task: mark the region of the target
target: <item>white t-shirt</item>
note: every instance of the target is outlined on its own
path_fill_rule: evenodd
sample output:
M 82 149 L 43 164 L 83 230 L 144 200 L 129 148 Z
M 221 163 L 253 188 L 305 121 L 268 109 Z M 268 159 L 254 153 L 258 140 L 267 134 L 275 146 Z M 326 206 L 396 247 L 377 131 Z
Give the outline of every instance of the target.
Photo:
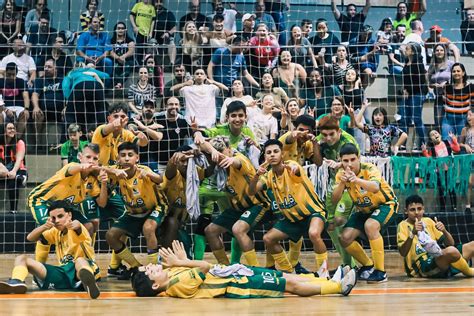
M 28 82 L 29 76 L 29 71 L 36 71 L 36 65 L 32 57 L 26 54 L 24 54 L 20 57 L 15 56 L 13 53 L 4 57 L 0 63 L 0 70 L 5 72 L 7 64 L 12 62 L 16 64 L 18 70 L 17 77 L 22 79 Z
M 261 144 L 265 143 L 269 139 L 271 134 L 278 134 L 278 123 L 275 117 L 271 114 L 264 114 L 261 112 L 249 117 L 248 124 L 247 124 L 253 132 L 258 143 Z
M 236 31 L 236 19 L 237 11 L 236 11 L 232 9 L 224 9 L 224 11 L 222 15 L 224 16 L 224 29 L 230 31 L 232 31 L 234 34 Z M 209 15 L 210 20 L 212 20 L 215 14 L 210 14 L 212 15 Z
M 201 127 L 210 128 L 214 126 L 216 121 L 216 96 L 218 96 L 220 91 L 218 87 L 212 84 L 202 84 L 200 85 L 185 86 L 180 91 L 180 95 L 184 98 L 185 104 L 185 118 L 190 125 L 191 123 L 191 118 L 195 117 L 197 124 Z
M 255 100 L 249 95 L 244 95 L 244 96 L 240 98 L 236 97 L 230 97 L 225 99 L 222 106 L 221 110 L 220 119 L 220 123 L 222 124 L 226 122 L 226 116 L 227 106 L 233 101 L 241 101 L 246 105 L 247 109 L 247 117 L 251 116 L 250 115 L 251 110 L 249 110 L 249 105 Z

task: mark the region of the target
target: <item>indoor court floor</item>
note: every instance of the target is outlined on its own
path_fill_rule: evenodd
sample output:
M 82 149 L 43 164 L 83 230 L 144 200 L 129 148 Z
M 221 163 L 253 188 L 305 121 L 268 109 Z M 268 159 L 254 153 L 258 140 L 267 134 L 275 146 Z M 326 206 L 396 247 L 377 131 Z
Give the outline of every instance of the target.
M 133 316 L 156 315 L 281 315 L 372 315 L 419 315 L 423 314 L 438 315 L 474 315 L 474 278 L 469 279 L 457 276 L 451 279 L 445 280 L 414 279 L 405 277 L 402 267 L 402 262 L 397 252 L 391 252 L 386 254 L 386 263 L 389 279 L 387 283 L 372 285 L 360 281 L 349 297 L 331 296 L 316 296 L 304 298 L 289 295 L 279 299 L 250 299 L 244 300 L 222 299 L 178 299 L 161 297 L 153 298 L 137 298 L 131 290 L 130 283 L 104 277 L 99 284 L 101 295 L 98 300 L 90 300 L 85 292 L 57 292 L 31 290 L 25 295 L 0 295 L 0 315 L 16 316 L 57 315 L 67 316 L 72 315 L 120 315 Z M 13 263 L 14 255 L 0 255 L 0 280 L 8 279 Z M 98 255 L 98 261 L 103 273 L 107 272 L 108 255 Z M 304 253 L 302 262 L 307 268 L 311 268 L 311 253 Z M 334 254 L 330 256 L 330 261 L 336 262 Z M 27 284 L 31 286 L 31 279 L 27 279 Z

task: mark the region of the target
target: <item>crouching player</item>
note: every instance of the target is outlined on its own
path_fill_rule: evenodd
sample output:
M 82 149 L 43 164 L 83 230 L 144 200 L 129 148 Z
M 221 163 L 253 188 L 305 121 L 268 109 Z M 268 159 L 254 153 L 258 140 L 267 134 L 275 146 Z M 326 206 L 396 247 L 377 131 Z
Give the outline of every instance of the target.
M 468 262 L 474 255 L 474 241 L 468 243 L 459 245 L 455 247 L 454 239 L 446 229 L 443 223 L 424 216 L 424 204 L 422 198 L 417 195 L 412 195 L 407 198 L 405 212 L 407 218 L 398 225 L 397 241 L 399 253 L 404 257 L 405 269 L 408 276 L 415 277 L 440 278 L 448 277 L 460 272 L 464 275 L 470 277 L 474 277 L 474 269 L 469 267 Z M 439 243 L 443 243 L 447 247 L 441 250 L 439 247 L 433 247 L 431 243 Z M 422 240 L 422 234 L 427 234 L 428 238 L 423 236 L 425 240 Z
M 187 259 L 183 245 L 174 240 L 172 249 L 161 248 L 160 254 L 169 268 L 165 270 L 162 265 L 149 265 L 145 267 L 140 267 L 139 271 L 132 277 L 132 286 L 137 296 L 155 296 L 161 293 L 171 297 L 184 298 L 209 298 L 220 297 L 244 299 L 249 298 L 275 298 L 284 296 L 284 291 L 300 296 L 335 294 L 349 295 L 356 282 L 356 274 L 354 270 L 339 268 L 333 279 L 317 278 L 312 275 L 296 275 L 263 268 L 249 267 L 243 265 L 223 266 L 214 266 L 204 261 L 192 260 Z M 234 273 L 227 273 L 231 269 Z
M 60 265 L 56 266 L 36 261 L 24 254 L 16 257 L 11 279 L 6 282 L 0 282 L 0 294 L 24 294 L 28 290 L 25 281 L 28 274 L 32 274 L 40 289 L 47 290 L 52 288 L 57 290 L 76 289 L 83 287 L 94 300 L 101 294 L 95 280 L 99 278 L 99 269 L 94 260 L 95 256 L 91 238 L 86 228 L 77 220 L 72 220 L 73 206 L 65 200 L 59 200 L 51 203 L 47 210 L 49 216 L 46 222 L 32 231 L 27 237 L 27 241 L 40 242 L 45 245 L 55 245 L 56 255 Z

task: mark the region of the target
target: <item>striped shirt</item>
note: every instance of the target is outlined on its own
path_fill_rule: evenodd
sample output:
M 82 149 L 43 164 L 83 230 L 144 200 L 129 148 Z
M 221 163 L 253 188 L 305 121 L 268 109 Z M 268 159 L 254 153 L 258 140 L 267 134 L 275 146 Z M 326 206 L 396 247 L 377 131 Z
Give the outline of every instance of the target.
M 137 109 L 141 110 L 145 102 L 150 100 L 154 102 L 155 102 L 156 98 L 156 87 L 151 84 L 147 84 L 146 88 L 141 88 L 138 84 L 134 84 L 129 87 L 128 94 L 128 101 L 133 102 Z
M 468 112 L 471 108 L 474 103 L 474 92 L 471 84 L 467 83 L 462 89 L 455 89 L 453 85 L 447 85 L 445 94 L 443 98 L 444 102 L 444 106 L 445 112 L 449 113 L 458 114 L 464 114 Z

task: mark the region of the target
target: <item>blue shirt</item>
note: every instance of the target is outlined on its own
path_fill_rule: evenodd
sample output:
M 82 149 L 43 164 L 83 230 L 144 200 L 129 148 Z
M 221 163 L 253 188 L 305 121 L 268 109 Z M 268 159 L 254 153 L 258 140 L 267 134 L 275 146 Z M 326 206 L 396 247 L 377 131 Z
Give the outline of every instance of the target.
M 242 72 L 246 70 L 246 63 L 243 54 L 232 54 L 230 48 L 218 48 L 213 54 L 211 60 L 214 64 L 213 73 L 214 80 L 223 84 L 230 88 L 234 80 L 240 79 Z
M 105 32 L 99 32 L 94 35 L 89 31 L 81 34 L 77 42 L 77 50 L 84 52 L 87 56 L 92 57 L 98 57 L 104 54 L 104 52 L 113 50 L 110 44 L 110 39 Z

